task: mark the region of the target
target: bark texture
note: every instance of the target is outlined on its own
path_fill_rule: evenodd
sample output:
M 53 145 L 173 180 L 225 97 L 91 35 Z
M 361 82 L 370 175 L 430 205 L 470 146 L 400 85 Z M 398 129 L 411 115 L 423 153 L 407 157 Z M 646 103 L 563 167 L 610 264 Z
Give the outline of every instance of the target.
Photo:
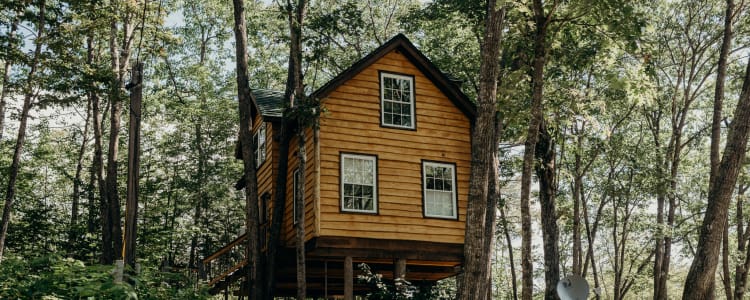
M 490 287 L 487 276 L 490 267 L 486 262 L 491 251 L 486 246 L 485 239 L 492 239 L 486 235 L 486 227 L 488 207 L 487 199 L 488 193 L 488 182 L 491 165 L 497 151 L 497 145 L 492 145 L 496 135 L 495 119 L 497 96 L 497 81 L 499 70 L 498 59 L 502 35 L 501 31 L 505 9 L 499 8 L 495 0 L 486 1 L 487 8 L 486 27 L 481 47 L 481 58 L 479 95 L 477 103 L 477 116 L 472 129 L 472 154 L 469 193 L 465 232 L 464 261 L 464 273 L 459 282 L 458 299 L 464 300 L 473 299 L 484 299 L 487 295 L 487 291 Z
M 729 200 L 733 193 L 742 162 L 745 158 L 747 146 L 748 134 L 750 127 L 750 63 L 748 63 L 745 73 L 742 90 L 734 116 L 728 131 L 726 144 L 718 170 L 709 190 L 707 208 L 701 228 L 695 257 L 692 263 L 684 285 L 683 299 L 708 299 L 713 298 L 714 276 L 718 262 L 720 248 L 728 211 Z
M 531 254 L 532 249 L 531 243 L 530 190 L 531 186 L 532 168 L 534 164 L 535 151 L 539 128 L 542 121 L 542 108 L 544 73 L 544 67 L 546 63 L 546 48 L 547 30 L 554 8 L 549 13 L 545 14 L 542 0 L 533 0 L 533 6 L 535 30 L 534 37 L 534 56 L 532 64 L 532 79 L 531 112 L 524 149 L 520 196 L 522 236 L 521 255 L 522 281 L 522 300 L 531 300 L 533 293 L 533 270 Z
M 143 65 L 141 62 L 137 62 L 134 67 L 132 73 L 132 81 L 131 96 L 129 121 L 128 169 L 127 190 L 126 213 L 124 256 L 125 263 L 135 269 L 137 228 L 139 193 L 140 163 L 140 135 L 142 87 Z
M 234 29 L 236 52 L 236 77 L 238 88 L 240 127 L 240 142 L 243 159 L 246 201 L 246 213 L 247 253 L 246 258 L 248 262 L 249 272 L 247 280 L 248 288 L 250 292 L 249 299 L 254 300 L 261 299 L 262 293 L 260 280 L 263 271 L 259 268 L 259 208 L 253 137 L 252 132 L 252 119 L 255 100 L 249 86 L 245 9 L 243 0 L 233 0 L 234 16 Z
M 536 155 L 538 162 L 536 166 L 537 177 L 539 180 L 539 198 L 541 209 L 541 215 L 544 253 L 545 279 L 545 286 L 544 299 L 551 300 L 555 300 L 559 299 L 556 289 L 560 276 L 559 271 L 559 254 L 557 217 L 555 201 L 556 189 L 557 191 L 555 175 L 556 162 L 555 144 L 550 132 L 546 124 L 541 124 L 539 132 L 539 140 L 536 146 Z

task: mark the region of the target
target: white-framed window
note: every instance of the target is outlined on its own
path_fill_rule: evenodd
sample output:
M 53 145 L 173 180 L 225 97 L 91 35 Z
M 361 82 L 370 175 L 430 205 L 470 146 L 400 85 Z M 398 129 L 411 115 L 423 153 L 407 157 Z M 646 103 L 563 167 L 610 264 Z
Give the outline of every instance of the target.
M 345 212 L 377 213 L 378 209 L 377 196 L 377 157 L 369 155 L 342 153 L 340 159 L 341 189 L 341 210 Z
M 259 168 L 266 160 L 267 154 L 266 139 L 267 141 L 266 134 L 266 122 L 262 122 L 258 129 L 255 133 L 253 137 L 255 145 L 255 156 L 256 168 Z
M 293 210 L 293 224 L 296 226 L 298 218 L 298 213 L 304 208 L 304 204 L 303 197 L 304 190 L 298 188 L 298 184 L 301 179 L 301 172 L 298 167 L 293 174 L 293 204 L 292 202 Z M 303 203 L 302 207 L 298 209 L 297 203 Z
M 415 123 L 414 86 L 414 77 L 382 72 L 380 73 L 381 117 L 381 125 L 383 126 L 407 129 L 415 129 Z
M 455 164 L 427 161 L 422 161 L 423 192 L 423 207 L 425 217 L 457 219 L 457 200 L 456 185 Z

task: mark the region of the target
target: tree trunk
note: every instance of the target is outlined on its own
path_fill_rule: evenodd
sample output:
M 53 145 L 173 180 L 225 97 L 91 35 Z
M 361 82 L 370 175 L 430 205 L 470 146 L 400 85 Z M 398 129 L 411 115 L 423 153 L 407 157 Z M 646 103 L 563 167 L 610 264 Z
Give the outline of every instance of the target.
M 484 271 L 483 278 L 487 283 L 487 293 L 484 299 L 488 300 L 492 300 L 492 275 L 491 270 L 492 260 L 495 247 L 495 237 L 497 214 L 497 207 L 499 202 L 500 196 L 499 173 L 498 169 L 499 165 L 499 158 L 496 150 L 490 165 L 488 177 L 487 211 L 485 217 L 485 226 L 484 231 L 483 250 L 489 251 L 484 256 L 484 263 L 487 267 Z M 503 129 L 503 125 L 499 112 L 495 120 L 495 133 L 491 144 L 497 147 L 501 133 Z
M 734 115 L 734 119 L 729 127 L 725 149 L 719 167 L 708 194 L 707 208 L 700 231 L 699 241 L 696 250 L 696 255 L 693 261 L 685 282 L 685 289 L 683 293 L 683 299 L 708 299 L 713 297 L 714 276 L 716 269 L 721 241 L 728 212 L 729 199 L 733 193 L 735 185 L 741 166 L 746 154 L 748 135 L 750 127 L 750 61 L 747 66 L 741 93 Z
M 709 185 L 711 185 L 718 169 L 720 157 L 721 126 L 723 106 L 724 90 L 727 68 L 727 61 L 731 48 L 733 12 L 734 12 L 734 0 L 726 0 L 727 5 L 725 13 L 723 40 L 719 56 L 715 89 L 711 133 L 710 160 L 710 170 Z M 724 285 L 725 296 L 727 300 L 732 300 L 734 295 L 732 291 L 731 281 L 729 251 L 729 224 L 727 219 L 724 228 L 722 243 L 722 281 Z M 741 224 L 742 220 L 738 218 L 738 222 Z M 738 244 L 745 242 L 738 240 Z
M 246 201 L 246 215 L 247 253 L 246 258 L 248 262 L 249 270 L 247 281 L 250 293 L 249 299 L 254 300 L 261 299 L 262 293 L 260 281 L 262 273 L 259 267 L 259 213 L 257 183 L 252 126 L 252 115 L 255 100 L 249 86 L 246 22 L 244 0 L 233 0 L 234 16 L 234 32 L 236 44 L 236 77 L 238 88 L 238 94 L 240 125 L 240 141 L 243 159 Z
M 511 274 L 511 283 L 513 296 L 512 300 L 518 300 L 517 283 L 517 278 L 514 259 L 512 243 L 511 237 L 507 226 L 508 222 L 505 213 L 504 207 L 501 207 L 500 210 L 501 223 L 502 225 L 508 250 L 510 270 Z
M 89 170 L 88 195 L 88 210 L 87 233 L 94 234 L 96 230 L 96 217 L 95 188 L 100 186 L 98 179 L 101 179 L 101 135 L 99 103 L 99 99 L 93 86 L 89 86 L 90 89 L 87 93 L 88 101 L 91 106 L 91 110 L 90 115 L 92 120 L 91 123 L 92 130 L 94 133 L 94 146 L 95 150 L 92 159 L 92 164 Z M 95 53 L 93 41 L 93 34 L 89 34 L 87 38 L 87 63 L 90 67 L 94 63 L 95 57 Z M 99 158 L 98 164 L 96 163 L 97 157 Z
M 498 58 L 502 36 L 502 25 L 504 20 L 505 8 L 497 8 L 498 4 L 495 0 L 488 0 L 486 4 L 487 16 L 485 22 L 486 28 L 481 47 L 481 59 L 479 97 L 477 103 L 477 116 L 472 129 L 472 153 L 470 181 L 465 233 L 464 260 L 464 273 L 459 284 L 458 299 L 462 300 L 477 299 L 484 299 L 487 291 L 490 287 L 487 278 L 490 266 L 486 263 L 490 250 L 484 247 L 491 243 L 485 243 L 486 235 L 485 231 L 488 209 L 488 187 L 491 164 L 497 152 L 497 144 L 492 145 L 496 138 L 496 124 L 497 80 L 499 72 Z
M 522 240 L 521 250 L 522 254 L 521 262 L 522 272 L 522 300 L 531 300 L 533 293 L 533 271 L 531 253 L 532 249 L 531 244 L 530 190 L 531 186 L 532 169 L 534 162 L 536 144 L 538 139 L 538 133 L 542 118 L 542 107 L 544 75 L 544 67 L 546 63 L 546 46 L 547 28 L 553 11 L 545 15 L 542 0 L 533 0 L 534 19 L 536 30 L 534 34 L 534 56 L 532 70 L 531 118 L 529 124 L 524 149 L 520 196 L 521 206 Z
M 143 73 L 143 64 L 137 61 L 132 72 L 131 93 L 130 97 L 129 122 L 128 168 L 125 233 L 125 251 L 124 255 L 125 263 L 135 269 L 137 230 L 137 226 L 140 168 L 140 138 L 141 108 Z
M 556 289 L 559 278 L 559 254 L 558 235 L 557 216 L 555 204 L 556 187 L 555 176 L 555 143 L 544 121 L 539 130 L 539 141 L 536 146 L 536 155 L 538 162 L 536 166 L 536 171 L 539 182 L 539 198 L 541 209 L 541 217 L 544 249 L 545 281 L 545 289 L 544 298 L 548 300 L 555 300 L 559 299 Z
M 295 206 L 297 214 L 294 217 L 295 221 L 296 247 L 296 262 L 297 290 L 297 300 L 305 300 L 306 296 L 306 279 L 305 256 L 305 184 L 306 156 L 304 127 L 298 125 L 298 161 L 299 163 L 298 168 L 300 176 L 296 183 L 295 189 L 300 193 L 300 196 L 295 195 L 293 205 Z
M 746 288 L 747 277 L 750 266 L 750 253 L 748 245 L 747 233 L 743 227 L 745 226 L 744 219 L 743 200 L 745 192 L 749 189 L 747 184 L 741 182 L 738 188 L 736 208 L 737 232 L 737 253 L 745 253 L 745 261 L 741 263 L 737 263 L 735 267 L 735 285 L 734 287 L 735 299 L 743 299 Z
M 81 179 L 81 174 L 83 170 L 83 161 L 88 139 L 89 126 L 91 117 L 91 98 L 88 99 L 84 130 L 82 135 L 82 139 L 77 158 L 75 175 L 73 181 L 73 190 L 71 210 L 71 219 L 68 240 L 68 244 L 72 248 L 68 250 L 72 252 L 77 247 L 76 244 L 78 234 L 79 234 L 76 227 L 78 223 L 79 210 L 79 206 L 81 193 L 80 188 L 83 183 Z
M 290 107 L 296 107 L 298 118 L 296 122 L 298 149 L 298 163 L 299 177 L 296 183 L 295 190 L 302 194 L 298 195 L 294 194 L 293 199 L 297 214 L 293 216 L 295 221 L 296 249 L 296 261 L 297 299 L 302 300 L 306 299 L 305 234 L 305 199 L 306 147 L 305 127 L 312 124 L 306 124 L 309 111 L 305 111 L 304 100 L 304 88 L 302 78 L 302 28 L 306 14 L 307 6 L 307 0 L 298 0 L 297 4 L 293 5 L 291 0 L 287 0 L 287 13 L 290 30 L 290 49 L 288 75 L 285 95 L 289 98 Z
M 39 14 L 38 19 L 34 53 L 26 80 L 27 80 L 24 92 L 24 99 L 19 122 L 19 127 L 12 160 L 9 172 L 9 179 L 5 196 L 5 202 L 2 217 L 0 221 L 0 262 L 2 261 L 5 248 L 5 242 L 10 219 L 13 206 L 21 157 L 25 140 L 27 123 L 34 96 L 34 81 L 41 54 L 45 30 L 45 18 L 46 4 L 45 0 L 41 0 L 39 4 Z
M 133 27 L 130 23 L 131 13 L 126 9 L 123 24 L 123 43 L 121 48 L 117 40 L 118 34 L 117 20 L 110 22 L 110 35 L 109 40 L 111 67 L 115 76 L 110 85 L 110 135 L 108 148 L 105 187 L 107 206 L 106 204 L 108 222 L 106 230 L 111 237 L 111 243 L 104 242 L 106 248 L 112 248 L 110 257 L 105 258 L 105 263 L 110 263 L 116 258 L 122 258 L 123 244 L 121 217 L 121 210 L 118 187 L 118 156 L 122 109 L 122 90 L 124 86 L 124 76 L 129 67 L 130 47 L 132 40 Z
M 581 214 L 582 182 L 582 166 L 581 158 L 583 138 L 584 124 L 578 134 L 576 148 L 574 155 L 574 169 L 575 167 L 572 199 L 574 204 L 573 214 L 572 239 L 573 248 L 572 249 L 572 273 L 578 275 L 585 276 L 582 271 L 582 248 L 580 228 L 581 222 Z

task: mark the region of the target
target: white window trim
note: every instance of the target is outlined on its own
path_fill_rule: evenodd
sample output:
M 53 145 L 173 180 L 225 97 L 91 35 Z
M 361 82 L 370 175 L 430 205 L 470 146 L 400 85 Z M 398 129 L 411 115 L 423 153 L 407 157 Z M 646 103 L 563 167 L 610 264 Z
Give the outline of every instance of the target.
M 346 153 L 340 153 L 340 187 L 339 185 L 340 192 L 340 208 L 342 212 L 364 213 L 369 214 L 378 214 L 378 186 L 377 167 L 378 169 L 377 160 L 377 156 L 371 155 L 352 154 Z M 367 210 L 349 209 L 345 208 L 344 201 L 344 172 L 345 174 L 344 166 L 344 162 L 345 158 L 352 158 L 356 159 L 369 160 L 373 162 L 373 210 Z
M 456 178 L 456 165 L 449 163 L 445 163 L 430 161 L 422 161 L 422 180 L 423 208 L 424 216 L 431 218 L 437 218 L 457 220 L 458 218 L 457 191 Z M 451 169 L 452 179 L 452 202 L 453 210 L 453 215 L 449 216 L 443 215 L 432 215 L 427 212 L 427 186 L 426 169 L 428 166 L 437 167 L 445 167 Z
M 265 122 L 261 122 L 261 124 L 253 135 L 253 140 L 257 140 L 254 151 L 255 155 L 256 169 L 260 167 L 267 159 L 267 127 Z M 263 153 L 260 152 L 262 144 Z M 261 130 L 264 133 L 261 137 Z M 261 140 L 260 138 L 264 138 Z
M 416 129 L 415 102 L 415 94 L 414 77 L 396 74 L 384 72 L 380 72 L 380 120 L 381 126 L 385 127 L 389 127 L 403 129 Z M 410 90 L 411 122 L 411 126 L 406 126 L 390 124 L 385 124 L 385 111 L 384 107 L 385 97 L 384 99 L 385 91 L 384 92 L 385 86 L 384 81 L 386 77 L 388 77 L 403 80 L 408 80 L 410 83 Z

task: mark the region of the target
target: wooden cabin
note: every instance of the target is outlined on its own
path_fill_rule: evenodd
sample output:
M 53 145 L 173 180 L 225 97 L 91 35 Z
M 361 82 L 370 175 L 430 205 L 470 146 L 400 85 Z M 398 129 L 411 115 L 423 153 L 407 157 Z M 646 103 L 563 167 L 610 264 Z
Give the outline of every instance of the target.
M 296 281 L 294 249 L 295 245 L 293 195 L 304 195 L 308 297 L 344 295 L 347 269 L 353 269 L 353 294 L 364 293 L 367 287 L 357 282 L 358 264 L 365 263 L 389 281 L 397 272 L 414 284 L 428 284 L 458 274 L 462 263 L 466 207 L 468 195 L 471 157 L 470 132 L 475 114 L 475 106 L 451 79 L 439 70 L 403 35 L 397 35 L 310 95 L 319 100 L 327 112 L 321 115 L 319 129 L 305 128 L 307 168 L 299 170 L 297 156 L 298 142 L 296 137 L 291 139 L 288 160 L 286 202 L 276 277 L 277 295 L 294 295 Z M 254 93 L 261 118 L 257 118 L 253 128 L 257 143 L 258 182 L 261 211 L 261 235 L 267 235 L 279 156 L 277 135 L 282 115 L 283 91 L 256 89 Z M 293 190 L 300 171 L 305 173 L 304 189 L 301 193 Z

